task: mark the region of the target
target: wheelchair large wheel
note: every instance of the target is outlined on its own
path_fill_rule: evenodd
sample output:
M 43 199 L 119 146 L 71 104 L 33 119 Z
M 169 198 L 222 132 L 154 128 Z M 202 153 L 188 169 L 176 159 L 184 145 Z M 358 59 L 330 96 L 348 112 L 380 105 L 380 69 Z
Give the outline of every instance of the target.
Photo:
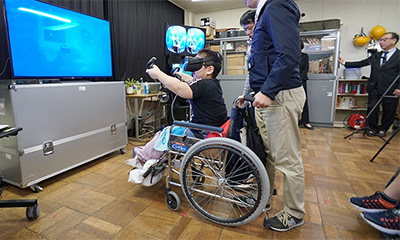
M 180 171 L 180 181 L 183 192 L 193 208 L 206 218 L 215 223 L 228 226 L 235 226 L 247 223 L 258 217 L 267 203 L 269 194 L 269 181 L 267 173 L 262 163 L 254 152 L 244 145 L 234 140 L 225 138 L 210 138 L 198 142 L 190 148 L 183 158 Z

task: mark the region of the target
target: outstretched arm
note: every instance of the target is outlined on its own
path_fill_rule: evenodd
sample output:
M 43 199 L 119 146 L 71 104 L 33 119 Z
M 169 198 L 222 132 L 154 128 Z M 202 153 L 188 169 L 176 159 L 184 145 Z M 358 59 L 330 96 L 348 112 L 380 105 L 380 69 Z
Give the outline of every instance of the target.
M 146 70 L 146 73 L 148 73 L 152 79 L 157 79 L 163 84 L 170 90 L 179 96 L 186 99 L 192 99 L 193 97 L 193 93 L 190 87 L 187 83 L 183 82 L 176 78 L 169 76 L 163 72 L 155 65 L 153 65 L 153 67 L 149 69 Z

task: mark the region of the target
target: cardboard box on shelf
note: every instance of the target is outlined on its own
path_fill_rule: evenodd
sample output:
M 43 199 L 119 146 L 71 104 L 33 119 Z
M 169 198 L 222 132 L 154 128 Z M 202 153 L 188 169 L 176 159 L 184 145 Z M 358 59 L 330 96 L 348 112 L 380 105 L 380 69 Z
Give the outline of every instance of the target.
M 211 49 L 213 51 L 220 52 L 220 45 L 211 45 L 209 49 Z
M 235 66 L 239 66 L 243 68 L 243 67 L 245 63 L 246 58 L 245 53 L 234 53 L 236 54 L 231 54 L 227 55 L 227 60 L 226 64 L 228 67 Z
M 206 38 L 213 37 L 215 37 L 215 28 L 210 26 L 203 26 L 202 28 L 206 29 Z
M 227 66 L 227 70 L 226 75 L 245 75 L 247 74 L 247 70 L 243 68 L 245 67 L 243 66 Z
M 333 50 L 335 47 L 336 38 L 327 38 L 323 37 L 325 38 L 321 38 L 321 50 Z

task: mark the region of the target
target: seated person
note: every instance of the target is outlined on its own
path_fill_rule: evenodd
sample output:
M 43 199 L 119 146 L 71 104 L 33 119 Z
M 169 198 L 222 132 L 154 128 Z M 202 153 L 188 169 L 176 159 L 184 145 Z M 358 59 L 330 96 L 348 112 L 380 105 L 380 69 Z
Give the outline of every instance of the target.
M 382 232 L 392 235 L 400 235 L 400 170 L 400 166 L 397 171 L 387 185 L 384 191 L 382 192 L 377 191 L 376 193 L 370 196 L 358 197 L 354 197 L 350 198 L 350 203 L 357 208 L 363 211 L 362 216 L 370 225 Z
M 189 99 L 192 112 L 190 122 L 219 127 L 225 123 L 228 119 L 227 112 L 219 80 L 215 79 L 221 70 L 221 57 L 218 53 L 207 49 L 199 51 L 195 58 L 188 58 L 188 70 L 193 72 L 192 76 L 182 73 L 177 73 L 182 77 L 182 81 L 168 75 L 163 72 L 155 65 L 146 71 L 153 79 L 157 79 L 167 88 L 182 98 Z M 152 148 L 160 134 L 158 132 L 151 141 L 145 147 L 134 147 L 134 157 L 142 163 L 150 159 L 158 159 L 163 153 Z M 186 134 L 193 137 L 193 132 L 187 129 Z M 207 133 L 200 132 L 201 135 L 205 137 Z

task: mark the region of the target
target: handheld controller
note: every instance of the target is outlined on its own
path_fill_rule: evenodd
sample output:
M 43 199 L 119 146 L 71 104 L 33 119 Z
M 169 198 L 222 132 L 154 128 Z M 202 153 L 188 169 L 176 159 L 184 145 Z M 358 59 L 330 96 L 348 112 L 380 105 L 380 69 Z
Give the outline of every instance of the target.
M 171 75 L 175 77 L 181 81 L 182 81 L 182 77 L 176 73 L 181 71 L 180 67 L 176 67 L 172 69 L 170 73 L 171 73 Z
M 146 63 L 145 68 L 147 69 L 151 69 L 157 60 L 157 58 L 155 57 L 153 57 Z

